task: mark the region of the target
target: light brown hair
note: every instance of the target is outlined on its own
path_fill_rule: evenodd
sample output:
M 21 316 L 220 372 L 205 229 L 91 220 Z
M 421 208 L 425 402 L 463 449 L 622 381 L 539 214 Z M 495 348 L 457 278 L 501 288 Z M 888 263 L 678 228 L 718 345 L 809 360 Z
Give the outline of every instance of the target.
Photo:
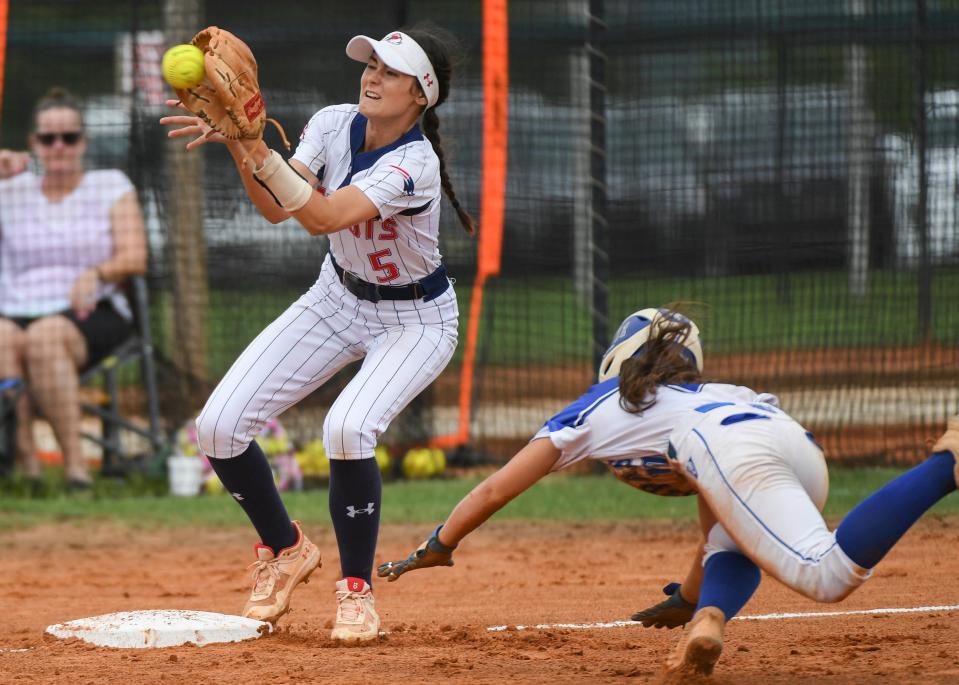
M 67 90 L 60 86 L 53 86 L 40 98 L 34 106 L 32 118 L 31 130 L 36 131 L 39 114 L 47 110 L 61 108 L 66 108 L 76 111 L 79 117 L 81 129 L 84 128 L 82 111 L 82 107 L 79 100 Z
M 619 376 L 620 405 L 626 412 L 641 413 L 655 404 L 657 387 L 661 384 L 700 382 L 702 377 L 694 362 L 687 357 L 682 342 L 691 334 L 691 322 L 684 317 L 674 319 L 659 317 L 651 324 L 653 329 L 640 354 L 624 361 L 621 366 Z

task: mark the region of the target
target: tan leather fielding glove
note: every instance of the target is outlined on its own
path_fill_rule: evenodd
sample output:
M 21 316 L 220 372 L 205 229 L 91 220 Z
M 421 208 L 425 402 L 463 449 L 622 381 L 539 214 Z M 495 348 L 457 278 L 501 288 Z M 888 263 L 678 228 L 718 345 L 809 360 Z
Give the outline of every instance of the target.
M 212 25 L 196 34 L 191 43 L 204 52 L 206 78 L 199 84 L 191 89 L 176 89 L 176 93 L 185 107 L 205 122 L 213 131 L 233 140 L 243 139 L 254 140 L 262 137 L 266 121 L 265 104 L 257 81 L 257 64 L 252 52 L 244 42 L 228 31 Z

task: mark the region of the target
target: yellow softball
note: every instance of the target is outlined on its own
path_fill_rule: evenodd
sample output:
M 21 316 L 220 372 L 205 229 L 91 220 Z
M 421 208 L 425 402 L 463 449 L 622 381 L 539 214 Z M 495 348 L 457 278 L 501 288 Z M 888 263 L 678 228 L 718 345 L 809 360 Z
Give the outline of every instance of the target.
M 181 44 L 172 47 L 165 52 L 162 58 L 161 68 L 164 80 L 176 89 L 188 89 L 197 86 L 205 77 L 204 55 L 200 49 L 191 44 Z

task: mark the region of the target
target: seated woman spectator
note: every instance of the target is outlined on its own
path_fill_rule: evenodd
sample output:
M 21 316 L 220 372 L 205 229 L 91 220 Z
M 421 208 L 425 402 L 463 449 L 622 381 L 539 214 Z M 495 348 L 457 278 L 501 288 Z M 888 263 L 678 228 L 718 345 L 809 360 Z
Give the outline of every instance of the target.
M 0 378 L 23 380 L 26 390 L 17 400 L 17 461 L 24 475 L 32 480 L 41 476 L 32 433 L 33 417 L 38 413 L 49 422 L 63 454 L 68 489 L 89 489 L 92 480 L 81 452 L 79 378 L 81 371 L 105 357 L 134 331 L 130 307 L 118 286 L 132 275 L 145 273 L 147 249 L 142 214 L 133 184 L 120 170 L 84 170 L 83 158 L 87 147 L 80 103 L 63 88 L 53 88 L 35 104 L 29 143 L 40 172 L 30 170 L 31 153 L 0 149 Z

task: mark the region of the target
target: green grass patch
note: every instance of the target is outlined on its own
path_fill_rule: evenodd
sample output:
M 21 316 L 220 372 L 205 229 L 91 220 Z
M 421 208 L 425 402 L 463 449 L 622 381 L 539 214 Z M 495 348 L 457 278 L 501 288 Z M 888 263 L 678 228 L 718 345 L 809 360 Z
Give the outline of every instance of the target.
M 52 487 L 43 498 L 29 498 L 7 485 L 0 503 L 0 530 L 22 529 L 29 526 L 60 521 L 107 521 L 134 528 L 247 526 L 248 522 L 239 506 L 228 496 L 218 495 L 184 498 L 155 494 L 163 489 L 163 483 L 139 481 L 128 484 L 100 482 L 92 493 L 67 495 Z M 645 519 L 696 520 L 695 499 L 658 497 L 641 493 L 605 475 L 587 476 L 556 475 L 545 479 L 511 503 L 495 516 L 496 520 L 560 521 L 579 522 Z M 382 513 L 384 523 L 410 523 L 428 526 L 444 520 L 455 505 L 480 479 L 476 478 L 390 482 L 385 484 Z M 833 469 L 826 517 L 833 521 L 840 519 L 856 504 L 903 471 L 893 468 Z M 318 489 L 297 493 L 285 493 L 284 499 L 290 512 L 308 524 L 326 525 L 329 521 L 326 490 Z M 932 510 L 936 515 L 959 514 L 959 497 L 953 495 L 946 498 Z
M 699 303 L 691 312 L 701 327 L 709 354 L 803 348 L 860 347 L 912 345 L 920 343 L 917 273 L 906 271 L 871 272 L 868 293 L 862 298 L 850 294 L 846 271 L 749 276 L 653 278 L 619 278 L 609 281 L 610 336 L 620 320 L 640 307 L 657 306 L 676 301 Z M 493 280 L 485 293 L 480 355 L 481 363 L 497 365 L 553 365 L 589 362 L 592 325 L 589 303 L 575 290 L 575 285 L 567 275 L 553 277 L 514 275 Z M 297 290 L 211 291 L 207 331 L 211 373 L 216 377 L 221 376 L 252 338 L 302 294 Z M 933 306 L 932 340 L 949 345 L 959 338 L 959 312 L 954 307 Z M 167 333 L 171 320 L 172 298 L 164 292 L 156 293 L 153 316 L 159 348 L 168 350 L 174 344 Z M 942 268 L 933 273 L 932 301 L 953 302 L 959 289 L 959 270 Z M 461 313 L 461 335 L 465 330 L 471 296 L 471 284 L 462 281 L 455 286 Z M 457 364 L 464 350 L 461 343 L 452 362 Z

